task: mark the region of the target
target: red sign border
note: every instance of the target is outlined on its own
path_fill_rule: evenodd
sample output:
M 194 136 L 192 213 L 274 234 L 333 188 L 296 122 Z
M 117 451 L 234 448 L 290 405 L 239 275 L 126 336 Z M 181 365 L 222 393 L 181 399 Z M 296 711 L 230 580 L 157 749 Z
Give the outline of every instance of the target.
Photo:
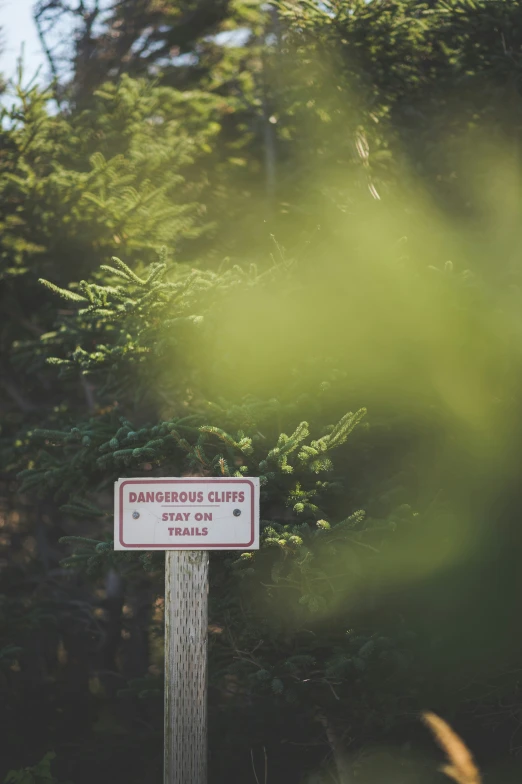
M 220 548 L 239 549 L 251 546 L 255 540 L 255 484 L 249 479 L 227 479 L 225 480 L 217 478 L 211 479 L 187 478 L 168 478 L 164 479 L 160 478 L 150 479 L 126 480 L 121 483 L 119 489 L 119 544 L 126 549 L 138 548 L 145 549 L 161 549 L 165 550 L 170 549 L 216 549 Z M 191 545 L 190 547 L 183 545 L 145 544 L 125 544 L 123 540 L 123 488 L 128 484 L 138 485 L 139 484 L 181 484 L 186 484 L 190 483 L 199 484 L 209 484 L 216 483 L 223 484 L 246 483 L 251 486 L 251 538 L 249 542 L 244 544 L 229 543 L 213 544 L 210 547 L 204 543 Z

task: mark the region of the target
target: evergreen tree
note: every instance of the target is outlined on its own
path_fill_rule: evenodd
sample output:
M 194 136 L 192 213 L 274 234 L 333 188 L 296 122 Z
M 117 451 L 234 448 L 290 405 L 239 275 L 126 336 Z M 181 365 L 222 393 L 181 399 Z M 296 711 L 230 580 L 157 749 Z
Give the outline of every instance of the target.
M 72 670 L 76 679 L 97 673 L 102 691 L 86 703 L 134 739 L 143 716 L 156 727 L 155 744 L 161 741 L 161 648 L 152 643 L 161 629 L 162 555 L 113 552 L 112 543 L 112 484 L 118 476 L 259 475 L 262 483 L 262 547 L 258 553 L 213 555 L 211 569 L 211 740 L 216 776 L 243 775 L 251 762 L 247 752 L 230 772 L 230 742 L 247 749 L 265 745 L 271 758 L 297 761 L 280 742 L 317 744 L 319 755 L 307 757 L 306 767 L 316 766 L 328 749 L 342 771 L 348 742 L 360 750 L 368 742 L 411 733 L 416 712 L 428 703 L 445 713 L 456 709 L 454 683 L 471 663 L 459 663 L 459 646 L 446 648 L 456 631 L 435 617 L 441 604 L 448 614 L 447 598 L 428 573 L 446 560 L 440 541 L 452 551 L 463 537 L 472 487 L 474 536 L 480 540 L 492 497 L 512 474 L 511 431 L 516 420 L 510 397 L 520 375 L 519 361 L 503 365 L 510 330 L 493 331 L 486 291 L 451 270 L 408 270 L 409 292 L 389 284 L 378 338 L 401 342 L 404 358 L 395 353 L 396 374 L 383 370 L 384 398 L 373 391 L 374 423 L 367 427 L 362 408 L 340 409 L 375 388 L 375 370 L 365 378 L 362 354 L 358 356 L 359 383 L 343 361 L 353 317 L 364 335 L 376 313 L 352 312 L 358 297 L 369 311 L 374 272 L 351 267 L 359 287 L 350 301 L 342 267 L 327 263 L 313 273 L 305 260 L 285 260 L 284 253 L 279 263 L 267 269 L 224 267 L 218 272 L 191 270 L 164 257 L 154 264 L 131 267 L 116 257 L 91 280 L 66 289 L 47 281 L 48 294 L 67 303 L 53 331 L 19 349 L 59 371 L 61 402 L 22 437 L 16 448 L 23 497 L 47 508 L 73 552 L 63 565 L 87 571 L 97 590 L 106 593 L 103 606 L 86 597 L 85 635 L 93 634 L 92 618 L 101 617 L 101 649 L 96 653 L 83 642 L 81 668 Z M 476 363 L 472 376 L 474 394 L 493 379 L 501 399 L 481 398 L 490 422 L 462 435 L 460 418 L 429 379 L 463 364 L 464 356 Z M 229 327 L 270 341 L 270 360 L 258 348 L 254 357 L 262 376 L 278 361 L 273 335 L 279 334 L 287 364 L 279 377 L 271 376 L 265 390 L 251 377 L 240 334 L 232 342 Z M 305 334 L 309 368 L 292 338 L 285 345 L 281 325 L 297 318 L 296 336 Z M 80 638 L 63 608 L 55 621 L 71 652 Z M 78 373 L 88 382 L 92 403 L 90 414 L 75 404 Z M 416 379 L 407 371 L 413 351 L 424 353 L 427 339 L 432 341 L 425 379 L 418 352 Z M 460 615 L 467 597 L 452 597 L 461 633 L 473 631 L 474 614 L 464 623 Z M 412 572 L 423 602 L 416 610 L 407 575 Z M 28 672 L 27 652 L 11 652 L 24 674 Z M 392 326 L 391 313 L 402 309 L 405 331 Z M 465 578 L 444 576 L 450 592 Z M 452 345 L 445 331 L 470 336 Z M 24 648 L 22 631 L 5 643 Z M 117 690 L 125 706 L 124 719 L 113 701 Z M 390 399 L 391 382 L 399 385 L 398 400 Z M 320 346 L 327 346 L 333 363 L 320 356 Z M 315 331 L 303 331 L 313 311 Z M 77 577 L 79 589 L 90 597 L 83 577 Z M 456 379 L 456 390 L 467 384 L 464 373 Z M 287 304 L 298 299 L 301 318 Z M 126 637 L 112 638 L 112 628 L 125 632 Z M 99 659 L 112 662 L 108 674 Z M 221 388 L 230 398 L 215 399 Z M 248 318 L 256 301 L 260 310 Z M 430 667 L 440 680 L 430 680 Z
M 155 257 L 158 246 L 167 241 L 190 259 L 190 243 L 211 227 L 200 198 L 206 179 L 204 164 L 224 110 L 206 93 L 193 91 L 190 96 L 127 78 L 98 91 L 89 110 L 49 112 L 49 94 L 33 86 L 24 87 L 20 73 L 13 107 L 5 103 L 2 113 L 0 278 L 2 309 L 0 384 L 2 492 L 5 521 L 2 557 L 8 556 L 1 580 L 0 643 L 5 698 L 1 722 L 13 758 L 3 763 L 28 764 L 27 745 L 42 756 L 50 747 L 41 726 L 55 727 L 56 737 L 65 739 L 93 724 L 88 685 L 93 663 L 102 670 L 114 671 L 114 638 L 122 618 L 119 579 L 110 583 L 105 609 L 82 582 L 64 583 L 58 563 L 63 554 L 57 540 L 63 532 L 63 516 L 52 503 L 42 501 L 36 508 L 16 493 L 15 474 L 25 460 L 25 435 L 39 422 L 72 421 L 97 407 L 90 386 L 80 374 L 71 381 L 66 396 L 49 375 L 43 352 L 34 352 L 29 342 L 44 334 L 47 341 L 55 318 L 54 308 L 41 295 L 37 277 L 45 274 L 64 286 L 74 274 L 86 275 L 116 247 L 123 248 L 130 259 Z M 95 651 L 101 636 L 94 612 L 109 613 L 107 640 Z M 131 660 L 142 656 L 133 639 L 123 665 L 129 678 L 136 669 Z M 120 686 L 117 675 L 105 686 L 111 694 Z
M 308 73 L 305 90 L 301 79 L 292 78 L 287 102 L 300 125 L 314 122 L 324 129 L 315 133 L 321 140 L 321 166 L 339 166 L 346 149 L 354 144 L 379 194 L 392 176 L 395 193 L 405 179 L 407 189 L 414 187 L 409 172 L 429 187 L 449 214 L 477 218 L 477 205 L 468 195 L 478 189 L 477 177 L 485 177 L 502 146 L 513 176 L 520 177 L 519 161 L 521 101 L 516 52 L 520 50 L 520 4 L 493 0 L 418 3 L 414 0 L 396 0 L 387 3 L 352 0 L 333 0 L 325 2 L 283 0 L 277 3 L 286 31 L 285 46 L 289 56 L 287 66 L 294 75 Z M 518 204 L 517 187 L 512 180 L 509 185 Z M 493 185 L 482 179 L 479 184 L 484 188 Z M 354 128 L 351 135 L 344 133 L 346 127 Z M 503 183 L 506 188 L 507 171 L 503 171 Z
M 12 343 L 49 331 L 53 317 L 39 295 L 38 277 L 52 270 L 58 284 L 67 284 L 73 269 L 80 276 L 90 272 L 104 255 L 107 261 L 114 246 L 124 249 L 130 260 L 138 254 L 150 260 L 165 241 L 190 258 L 190 243 L 211 228 L 199 198 L 206 179 L 203 158 L 209 154 L 209 145 L 218 130 L 221 110 L 209 94 L 193 92 L 189 98 L 169 88 L 153 87 L 126 77 L 117 85 L 108 84 L 96 94 L 92 108 L 81 112 L 49 114 L 48 95 L 32 85 L 25 89 L 20 75 L 14 107 L 2 109 L 3 154 L 0 163 L 3 174 L 0 187 L 2 204 L 0 252 L 1 295 L 3 311 L 9 317 L 2 326 L 2 407 L 7 416 L 38 419 L 40 409 L 54 406 L 55 400 L 45 369 L 31 360 L 13 358 Z M 78 405 L 91 405 L 85 386 L 79 385 Z
M 63 61 L 73 64 L 72 94 L 76 100 L 85 101 L 92 92 L 109 78 L 116 80 L 125 73 L 135 77 L 157 76 L 159 68 L 162 79 L 178 87 L 201 87 L 215 81 L 217 73 L 233 75 L 235 54 L 227 48 L 228 41 L 242 40 L 260 25 L 264 13 L 257 0 L 243 0 L 236 2 L 221 0 L 211 3 L 204 0 L 185 0 L 160 4 L 144 0 L 138 2 L 101 4 L 94 1 L 78 8 L 66 3 L 37 2 L 34 11 L 35 19 L 41 35 L 45 42 L 52 70 L 66 80 L 69 74 L 60 73 Z M 71 52 L 69 31 L 71 27 L 76 31 Z
M 519 690 L 511 671 L 519 658 L 517 573 L 520 351 L 518 271 L 503 261 L 516 230 L 500 245 L 497 211 L 468 244 L 455 242 L 445 223 L 422 213 L 423 188 L 410 189 L 409 168 L 421 163 L 424 182 L 457 199 L 463 170 L 452 168 L 460 132 L 471 124 L 509 134 L 515 148 L 519 130 L 505 91 L 515 90 L 519 8 L 515 3 L 279 2 L 277 13 L 245 3 L 211 5 L 191 29 L 192 4 L 120 4 L 111 11 L 101 32 L 88 12 L 78 51 L 76 87 L 53 115 L 39 89 L 18 89 L 19 106 L 3 113 L 0 198 L 2 298 L 2 476 L 4 501 L 0 569 L 0 676 L 4 687 L 0 722 L 12 754 L 9 767 L 30 766 L 54 745 L 65 762 L 60 781 L 161 779 L 162 555 L 115 553 L 112 547 L 112 482 L 122 475 L 259 475 L 262 480 L 262 548 L 254 554 L 213 554 L 211 570 L 211 741 L 215 780 L 246 780 L 264 745 L 274 768 L 294 765 L 297 778 L 332 754 L 341 776 L 347 750 L 415 738 L 416 711 L 427 706 L 489 732 L 490 705 Z M 120 26 L 127 59 L 113 82 L 110 78 Z M 216 34 L 248 27 L 247 40 L 228 49 Z M 517 717 L 500 705 L 495 725 L 512 733 Z M 472 273 L 495 260 L 495 286 Z M 456 141 L 442 148 L 438 137 L 443 128 Z M 161 59 L 171 44 L 180 47 L 168 62 Z M 83 59 L 89 46 L 94 50 L 92 71 Z M 158 67 L 156 84 L 141 80 Z M 222 258 L 229 249 L 242 265 Z
M 337 423 L 326 426 L 318 410 L 310 424 L 295 417 L 309 401 L 301 395 L 291 404 L 250 399 L 238 404 L 208 404 L 195 387 L 194 358 L 200 354 L 198 331 L 210 329 L 221 299 L 240 296 L 250 287 L 281 286 L 281 270 L 260 277 L 236 268 L 220 274 L 187 272 L 160 262 L 139 275 L 118 259 L 104 269 L 109 281 L 104 285 L 83 283 L 79 290 L 62 290 L 48 283 L 52 291 L 68 300 L 75 313 L 66 317 L 58 331 L 45 337 L 38 352 L 60 352 L 49 360 L 60 368 L 63 392 L 79 372 L 89 378 L 96 407 L 94 415 L 83 421 L 66 415 L 64 409 L 31 435 L 19 452 L 39 453 L 31 468 L 21 473 L 21 492 L 60 502 L 65 522 L 75 515 L 89 522 L 90 537 L 68 537 L 80 546 L 66 563 L 70 566 L 84 566 L 96 577 L 115 569 L 126 576 L 126 591 L 132 592 L 129 554 L 112 551 L 109 492 L 115 479 L 123 475 L 180 475 L 187 471 L 215 475 L 260 475 L 262 486 L 262 552 L 230 557 L 219 553 L 213 560 L 211 625 L 220 632 L 212 647 L 214 684 L 219 690 L 229 678 L 265 711 L 282 710 L 286 717 L 301 714 L 300 737 L 314 738 L 318 720 L 329 740 L 357 727 L 361 740 L 369 721 L 373 731 L 380 711 L 385 722 L 393 721 L 395 696 L 385 690 L 386 679 L 402 677 L 410 660 L 407 629 L 393 629 L 391 637 L 369 622 L 349 632 L 354 596 L 364 583 L 369 604 L 379 545 L 398 525 L 409 526 L 415 517 L 409 507 L 400 505 L 382 519 L 366 519 L 365 512 L 347 508 L 347 489 L 333 461 L 365 413 L 346 413 Z M 155 592 L 161 593 L 161 554 L 145 553 L 138 558 L 154 575 Z M 361 689 L 361 702 L 353 699 L 349 720 L 345 715 L 344 689 L 353 696 L 354 683 Z M 186 384 L 193 386 L 195 397 L 186 399 Z M 276 695 L 272 707 L 266 706 L 267 695 Z M 325 637 L 325 615 L 332 627 Z M 290 430 L 278 433 L 276 423 Z M 273 711 L 269 719 L 280 726 Z
M 217 227 L 212 244 L 199 242 L 200 255 L 211 255 L 217 264 L 225 256 L 236 253 L 242 242 L 237 236 L 239 221 L 244 227 L 240 236 L 254 237 L 262 256 L 266 255 L 268 233 L 275 228 L 264 225 L 276 211 L 276 133 L 273 122 L 269 81 L 272 68 L 268 56 L 279 37 L 279 25 L 275 10 L 255 0 L 243 2 L 167 2 L 160 7 L 157 3 L 117 3 L 104 10 L 98 3 L 73 9 L 68 3 L 38 3 L 34 12 L 57 79 L 57 94 L 67 103 L 79 107 L 91 106 L 93 92 L 106 78 L 116 81 L 124 75 L 150 78 L 186 93 L 188 101 L 194 89 L 208 91 L 222 108 L 219 139 L 207 168 L 208 182 L 204 199 L 210 218 Z M 73 63 L 73 72 L 63 65 L 58 48 L 54 56 L 57 31 L 63 28 L 66 36 L 65 63 Z M 71 25 L 77 30 L 74 52 L 69 45 Z M 246 227 L 247 206 L 251 219 Z

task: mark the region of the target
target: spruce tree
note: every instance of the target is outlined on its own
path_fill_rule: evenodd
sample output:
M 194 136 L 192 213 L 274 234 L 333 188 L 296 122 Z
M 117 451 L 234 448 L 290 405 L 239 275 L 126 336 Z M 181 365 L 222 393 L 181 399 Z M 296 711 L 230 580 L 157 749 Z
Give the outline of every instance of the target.
M 408 506 L 398 504 L 381 518 L 372 518 L 350 504 L 350 493 L 341 467 L 336 468 L 336 454 L 350 456 L 349 443 L 364 417 L 364 409 L 346 414 L 330 424 L 309 394 L 290 391 L 290 402 L 249 398 L 234 402 L 208 401 L 197 366 L 206 342 L 218 324 L 221 305 L 250 291 L 284 286 L 285 266 L 263 274 L 235 267 L 218 273 L 189 271 L 163 260 L 136 272 L 116 257 L 101 269 L 104 283 L 85 282 L 69 290 L 44 281 L 51 295 L 63 297 L 70 312 L 60 319 L 58 328 L 32 347 L 58 370 L 64 403 L 45 425 L 28 434 L 20 450 L 32 464 L 19 475 L 22 494 L 60 506 L 66 543 L 74 549 L 63 565 L 85 570 L 97 581 L 115 572 L 123 580 L 124 602 L 131 602 L 142 567 L 150 574 L 151 602 L 162 593 L 162 555 L 158 553 L 131 554 L 112 551 L 111 491 L 114 480 L 123 476 L 200 474 L 222 476 L 259 475 L 262 483 L 262 545 L 260 553 L 214 555 L 211 570 L 211 678 L 216 696 L 230 683 L 240 694 L 226 720 L 233 723 L 239 709 L 246 735 L 258 733 L 258 710 L 275 727 L 299 719 L 299 738 L 317 738 L 341 758 L 341 737 L 349 729 L 361 742 L 369 725 L 373 732 L 381 719 L 386 726 L 411 700 L 407 691 L 399 704 L 385 685 L 405 676 L 412 654 L 408 630 L 378 616 L 353 624 L 354 600 L 364 584 L 366 613 L 371 611 L 380 545 L 398 526 L 409 527 L 416 516 Z M 67 391 L 81 373 L 89 384 L 94 403 L 90 417 L 67 414 Z M 152 697 L 161 686 L 159 677 L 147 677 L 146 659 L 123 695 Z M 219 700 L 211 702 L 213 736 L 220 737 L 218 717 L 224 709 Z M 302 409 L 308 409 L 310 421 L 299 420 Z M 346 699 L 350 693 L 350 716 L 346 716 Z
M 1 720 L 12 756 L 11 767 L 35 763 L 53 743 L 40 728 L 54 726 L 55 737 L 65 739 L 93 725 L 89 678 L 93 666 L 112 672 L 122 616 L 119 583 L 108 576 L 107 605 L 102 607 L 82 580 L 63 583 L 59 563 L 63 553 L 57 541 L 63 532 L 63 515 L 46 499 L 35 506 L 17 493 L 16 472 L 27 465 L 26 438 L 38 422 L 51 427 L 71 422 L 96 408 L 89 382 L 79 373 L 69 383 L 66 395 L 49 374 L 45 351 L 33 349 L 35 337 L 53 343 L 52 328 L 57 314 L 49 299 L 41 297 L 40 275 L 51 277 L 60 285 L 67 285 L 71 277 L 91 274 L 100 261 L 108 261 L 114 248 L 124 249 L 129 259 L 156 257 L 157 249 L 165 240 L 190 259 L 190 244 L 212 227 L 199 200 L 206 178 L 202 159 L 207 157 L 224 108 L 205 93 L 194 91 L 190 96 L 127 78 L 96 93 L 90 111 L 49 111 L 49 92 L 25 82 L 20 72 L 13 102 L 2 107 L 0 283 L 2 310 L 0 380 L 2 509 L 6 514 L 1 558 L 6 558 L 1 580 L 0 645 L 5 692 Z M 94 611 L 108 612 L 107 638 L 96 653 L 100 638 Z M 128 673 L 137 670 L 131 659 L 143 657 L 133 642 L 124 656 Z M 108 694 L 120 687 L 119 677 L 107 676 Z M 65 302 L 59 319 L 72 312 Z M 52 680 L 41 680 L 45 670 Z M 137 620 L 138 635 L 143 624 Z

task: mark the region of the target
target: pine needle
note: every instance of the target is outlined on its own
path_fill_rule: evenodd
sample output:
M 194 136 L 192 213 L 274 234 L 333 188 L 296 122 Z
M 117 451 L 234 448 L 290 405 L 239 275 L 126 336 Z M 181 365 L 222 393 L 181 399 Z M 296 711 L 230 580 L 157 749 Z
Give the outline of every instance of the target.
M 450 764 L 444 765 L 440 770 L 459 784 L 481 784 L 481 776 L 470 752 L 462 740 L 443 719 L 430 712 L 426 712 L 421 717 L 432 732 L 436 740 L 447 756 Z

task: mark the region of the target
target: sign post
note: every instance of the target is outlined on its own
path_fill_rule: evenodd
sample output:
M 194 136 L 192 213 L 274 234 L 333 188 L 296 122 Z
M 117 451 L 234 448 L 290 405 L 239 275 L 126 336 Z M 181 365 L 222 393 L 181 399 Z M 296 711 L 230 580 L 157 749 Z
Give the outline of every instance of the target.
M 165 633 L 164 784 L 207 784 L 207 674 L 208 572 L 209 550 L 251 550 L 259 548 L 259 478 L 182 478 L 152 478 L 120 479 L 115 484 L 114 546 L 116 550 L 165 550 Z
M 185 781 L 194 784 L 206 784 L 207 778 L 207 700 L 207 606 L 208 584 L 208 551 L 183 551 L 166 551 L 165 580 L 165 675 L 164 754 L 164 784 L 180 784 Z

